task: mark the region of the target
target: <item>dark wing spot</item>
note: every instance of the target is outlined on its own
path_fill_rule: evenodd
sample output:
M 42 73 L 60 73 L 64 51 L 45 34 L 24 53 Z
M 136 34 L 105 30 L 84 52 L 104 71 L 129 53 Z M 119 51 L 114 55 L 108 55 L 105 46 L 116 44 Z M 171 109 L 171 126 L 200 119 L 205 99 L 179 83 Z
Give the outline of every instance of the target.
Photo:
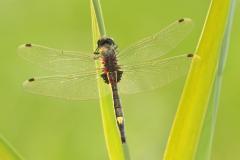
M 188 54 L 188 55 L 186 56 L 190 58 L 194 56 L 194 54 Z
M 32 82 L 36 80 L 33 78 L 28 79 L 29 82 Z
M 25 47 L 32 47 L 32 44 L 31 43 L 27 43 L 26 45 L 25 43 Z
M 179 19 L 178 22 L 180 23 L 184 21 L 183 17 L 182 19 Z

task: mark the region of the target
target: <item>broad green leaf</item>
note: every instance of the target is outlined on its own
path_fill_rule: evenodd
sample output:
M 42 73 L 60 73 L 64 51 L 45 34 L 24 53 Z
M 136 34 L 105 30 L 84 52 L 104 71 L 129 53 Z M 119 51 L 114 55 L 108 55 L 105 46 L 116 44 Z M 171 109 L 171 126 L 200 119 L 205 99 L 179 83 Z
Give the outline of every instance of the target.
M 202 131 L 198 148 L 197 152 L 196 157 L 197 160 L 210 160 L 211 158 L 211 152 L 216 123 L 219 105 L 221 89 L 222 84 L 223 74 L 225 63 L 227 58 L 230 41 L 230 37 L 232 28 L 232 23 L 234 15 L 236 1 L 235 0 L 231 0 L 231 7 L 229 13 L 227 24 L 225 31 L 224 37 L 220 53 L 220 57 L 215 81 L 210 103 L 207 112 L 203 127 L 203 131 Z
M 164 160 L 191 160 L 195 158 L 196 151 L 198 146 L 203 124 L 212 90 L 217 68 L 218 61 L 220 53 L 219 51 L 223 40 L 223 36 L 229 10 L 230 4 L 230 0 L 212 0 L 199 43 L 196 50 L 184 88 L 178 108 L 175 118 L 168 141 L 164 156 Z

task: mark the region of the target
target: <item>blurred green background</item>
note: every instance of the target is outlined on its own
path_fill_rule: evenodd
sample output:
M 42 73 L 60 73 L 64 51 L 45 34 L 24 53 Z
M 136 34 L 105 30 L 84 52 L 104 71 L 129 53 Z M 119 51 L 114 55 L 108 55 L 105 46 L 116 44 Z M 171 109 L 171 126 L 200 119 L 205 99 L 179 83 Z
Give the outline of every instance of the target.
M 26 160 L 104 160 L 108 159 L 105 145 L 98 101 L 69 101 L 29 94 L 23 91 L 21 85 L 24 80 L 35 75 L 49 75 L 49 73 L 28 63 L 17 56 L 16 49 L 18 45 L 29 42 L 70 50 L 82 50 L 90 52 L 92 48 L 90 14 L 89 0 L 43 0 L 39 1 L 27 0 L 0 0 L 0 71 L 1 75 L 0 82 L 0 134 L 7 138 Z M 182 17 L 189 17 L 194 20 L 195 26 L 191 35 L 174 50 L 173 54 L 179 54 L 193 52 L 197 44 L 209 5 L 210 0 L 170 0 L 166 1 L 152 0 L 145 1 L 131 0 L 119 0 L 113 1 L 101 0 L 108 35 L 113 37 L 121 48 L 143 37 L 158 31 L 173 21 Z M 126 118 L 127 136 L 132 160 L 150 160 L 161 159 L 168 134 L 177 106 L 184 82 L 184 77 L 164 87 L 151 92 L 128 96 L 122 96 L 122 100 Z M 230 51 L 225 70 L 219 111 L 212 153 L 212 160 L 235 160 L 240 159 L 240 129 L 239 125 L 240 119 L 240 71 L 239 62 L 240 56 L 239 52 L 240 48 L 240 24 L 239 20 L 240 12 L 239 2 L 238 1 L 232 32 Z

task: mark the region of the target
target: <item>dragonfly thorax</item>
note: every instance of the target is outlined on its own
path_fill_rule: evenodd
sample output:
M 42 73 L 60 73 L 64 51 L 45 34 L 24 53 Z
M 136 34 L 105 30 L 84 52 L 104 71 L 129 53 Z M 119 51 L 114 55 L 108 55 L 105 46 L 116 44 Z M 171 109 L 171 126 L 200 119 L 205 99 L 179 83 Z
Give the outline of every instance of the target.
M 120 71 L 120 67 L 118 64 L 116 53 L 117 53 L 117 46 L 113 40 L 114 39 L 112 39 L 108 37 L 104 37 L 100 39 L 99 39 L 97 43 L 98 46 L 97 47 L 96 51 L 94 52 L 95 56 L 95 59 L 101 60 L 100 61 L 102 65 L 102 69 L 103 73 L 102 72 L 102 77 L 106 83 L 111 83 L 112 80 L 109 79 L 108 75 L 112 73 L 116 73 L 116 77 L 114 77 L 110 78 L 117 82 L 120 81 L 122 75 L 122 71 Z
M 119 70 L 120 68 L 118 64 L 117 58 L 115 52 L 115 50 L 106 50 L 106 52 L 105 50 L 101 59 L 100 59 L 103 65 L 104 71 L 105 73 L 112 72 Z

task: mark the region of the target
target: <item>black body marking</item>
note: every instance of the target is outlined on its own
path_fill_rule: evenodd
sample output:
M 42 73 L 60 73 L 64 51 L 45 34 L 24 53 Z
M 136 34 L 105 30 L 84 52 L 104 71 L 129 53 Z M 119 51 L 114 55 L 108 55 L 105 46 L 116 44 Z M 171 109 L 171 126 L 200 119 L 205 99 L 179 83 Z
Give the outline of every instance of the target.
M 101 76 L 106 84 L 109 84 L 109 80 L 107 75 L 108 74 L 105 73 L 101 74 Z M 120 82 L 123 72 L 124 71 L 117 71 L 117 82 Z
M 102 73 L 104 74 L 101 74 L 101 76 L 106 84 L 110 84 L 109 83 L 108 77 L 106 73 Z
M 117 82 L 121 82 L 120 81 L 122 77 L 123 71 L 119 71 L 118 69 L 117 74 Z

